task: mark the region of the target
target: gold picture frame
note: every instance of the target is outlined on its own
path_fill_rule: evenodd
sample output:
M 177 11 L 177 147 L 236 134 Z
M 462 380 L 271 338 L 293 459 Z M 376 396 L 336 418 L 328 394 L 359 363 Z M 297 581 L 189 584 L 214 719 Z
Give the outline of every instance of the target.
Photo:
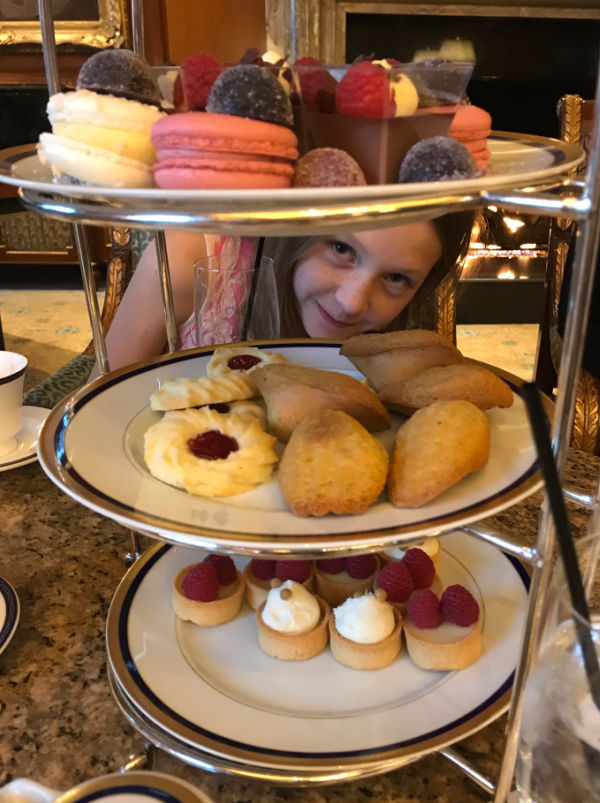
M 53 0 L 54 23 L 56 44 L 83 45 L 98 48 L 119 47 L 125 42 L 126 12 L 125 0 Z M 39 21 L 37 0 L 3 0 L 0 4 L 0 45 L 18 45 L 36 43 L 41 43 L 41 33 Z

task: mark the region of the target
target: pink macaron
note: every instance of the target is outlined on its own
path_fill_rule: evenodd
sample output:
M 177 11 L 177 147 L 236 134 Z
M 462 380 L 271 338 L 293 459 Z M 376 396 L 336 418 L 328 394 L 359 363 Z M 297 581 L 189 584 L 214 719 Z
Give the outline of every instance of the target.
M 161 188 L 174 189 L 285 188 L 291 186 L 294 170 L 294 163 L 298 156 L 297 136 L 285 126 L 232 115 L 203 112 L 186 112 L 167 116 L 152 127 L 151 138 L 157 154 L 154 172 L 156 183 Z
M 474 158 L 479 168 L 487 167 L 490 157 L 490 152 L 487 147 L 487 138 L 491 131 L 491 115 L 482 108 L 472 105 L 459 105 L 449 130 L 448 135 L 458 140 L 470 151 Z

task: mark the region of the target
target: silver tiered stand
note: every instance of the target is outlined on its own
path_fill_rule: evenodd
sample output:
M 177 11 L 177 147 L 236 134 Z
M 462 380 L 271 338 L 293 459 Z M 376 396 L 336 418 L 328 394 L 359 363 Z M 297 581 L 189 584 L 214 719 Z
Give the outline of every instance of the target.
M 170 228 L 244 235 L 265 234 L 287 235 L 384 227 L 463 209 L 483 208 L 492 204 L 516 211 L 574 219 L 579 226 L 553 425 L 553 443 L 559 474 L 563 474 L 574 416 L 576 383 L 582 358 L 600 230 L 600 182 L 598 174 L 600 154 L 600 89 L 596 93 L 596 121 L 583 181 L 575 180 L 563 174 L 550 181 L 504 186 L 449 193 L 427 186 L 419 197 L 384 195 L 346 203 L 328 202 L 307 205 L 296 192 L 285 203 L 245 206 L 242 202 L 198 205 L 193 211 L 186 207 L 167 207 L 151 200 L 136 205 L 132 200 L 122 204 L 117 197 L 91 197 L 74 189 L 72 195 L 57 195 L 22 186 L 18 194 L 24 206 L 41 214 L 72 222 L 100 373 L 107 374 L 109 367 L 84 224 L 97 225 L 111 224 L 156 230 L 156 244 L 169 350 L 175 350 L 177 340 L 166 249 L 163 229 Z M 461 529 L 519 558 L 532 568 L 529 603 L 507 720 L 505 744 L 499 776 L 494 782 L 451 747 L 438 751 L 473 780 L 498 803 L 505 803 L 512 786 L 526 681 L 534 651 L 542 603 L 551 576 L 554 532 L 547 502 L 543 502 L 536 546 L 528 549 L 505 534 L 474 523 Z M 38 0 L 47 79 L 50 93 L 60 92 L 50 0 Z M 281 783 L 324 782 L 321 776 L 302 777 L 300 772 L 286 778 L 284 773 L 272 776 L 255 773 L 251 767 L 241 773 Z M 573 491 L 567 492 L 571 499 L 592 510 L 590 532 L 600 513 L 600 486 L 594 498 Z M 143 55 L 142 1 L 134 0 L 133 9 L 134 48 Z M 208 770 L 240 772 L 239 768 L 221 759 L 213 764 L 182 753 L 178 756 Z M 151 722 L 140 729 L 154 744 L 177 754 L 164 740 L 160 728 Z M 127 711 L 127 699 L 118 701 L 135 724 L 140 712 Z M 140 554 L 137 536 L 133 533 L 133 555 Z M 345 772 L 329 776 L 330 781 L 345 779 Z M 394 769 L 388 763 L 377 771 Z

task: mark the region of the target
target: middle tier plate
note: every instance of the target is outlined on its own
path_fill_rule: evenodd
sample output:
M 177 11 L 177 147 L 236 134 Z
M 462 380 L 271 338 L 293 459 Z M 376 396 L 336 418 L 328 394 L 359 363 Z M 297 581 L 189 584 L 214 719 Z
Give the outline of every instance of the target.
M 168 355 L 114 372 L 82 389 L 59 404 L 49 416 L 41 432 L 38 447 L 40 463 L 50 478 L 62 489 L 84 505 L 131 528 L 172 543 L 235 552 L 239 554 L 342 553 L 367 548 L 372 550 L 407 542 L 423 535 L 438 533 L 483 518 L 520 501 L 542 485 L 523 401 L 518 394 L 519 379 L 496 370 L 517 390 L 512 408 L 487 411 L 491 432 L 490 458 L 485 468 L 470 475 L 431 502 L 418 508 L 396 508 L 382 495 L 364 514 L 302 518 L 290 513 L 275 479 L 243 495 L 223 498 L 206 499 L 165 484 L 152 477 L 142 458 L 144 431 L 161 415 L 150 410 L 149 397 L 167 377 L 203 377 L 213 349 L 205 348 Z M 267 342 L 258 345 L 283 354 L 290 362 L 316 368 L 346 372 L 359 376 L 350 362 L 339 354 L 339 344 L 307 340 Z M 389 449 L 403 417 L 393 416 L 392 428 L 379 436 Z

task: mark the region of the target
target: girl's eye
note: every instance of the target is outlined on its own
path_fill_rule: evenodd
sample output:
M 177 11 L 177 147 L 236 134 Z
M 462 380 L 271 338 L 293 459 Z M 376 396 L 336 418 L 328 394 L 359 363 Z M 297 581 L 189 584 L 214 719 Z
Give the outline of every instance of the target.
M 345 242 L 336 240 L 331 242 L 331 248 L 335 255 L 348 259 L 353 257 L 354 253 L 353 249 Z
M 393 285 L 398 286 L 405 285 L 408 287 L 412 286 L 404 274 L 398 273 L 391 273 L 386 275 L 386 280 Z

